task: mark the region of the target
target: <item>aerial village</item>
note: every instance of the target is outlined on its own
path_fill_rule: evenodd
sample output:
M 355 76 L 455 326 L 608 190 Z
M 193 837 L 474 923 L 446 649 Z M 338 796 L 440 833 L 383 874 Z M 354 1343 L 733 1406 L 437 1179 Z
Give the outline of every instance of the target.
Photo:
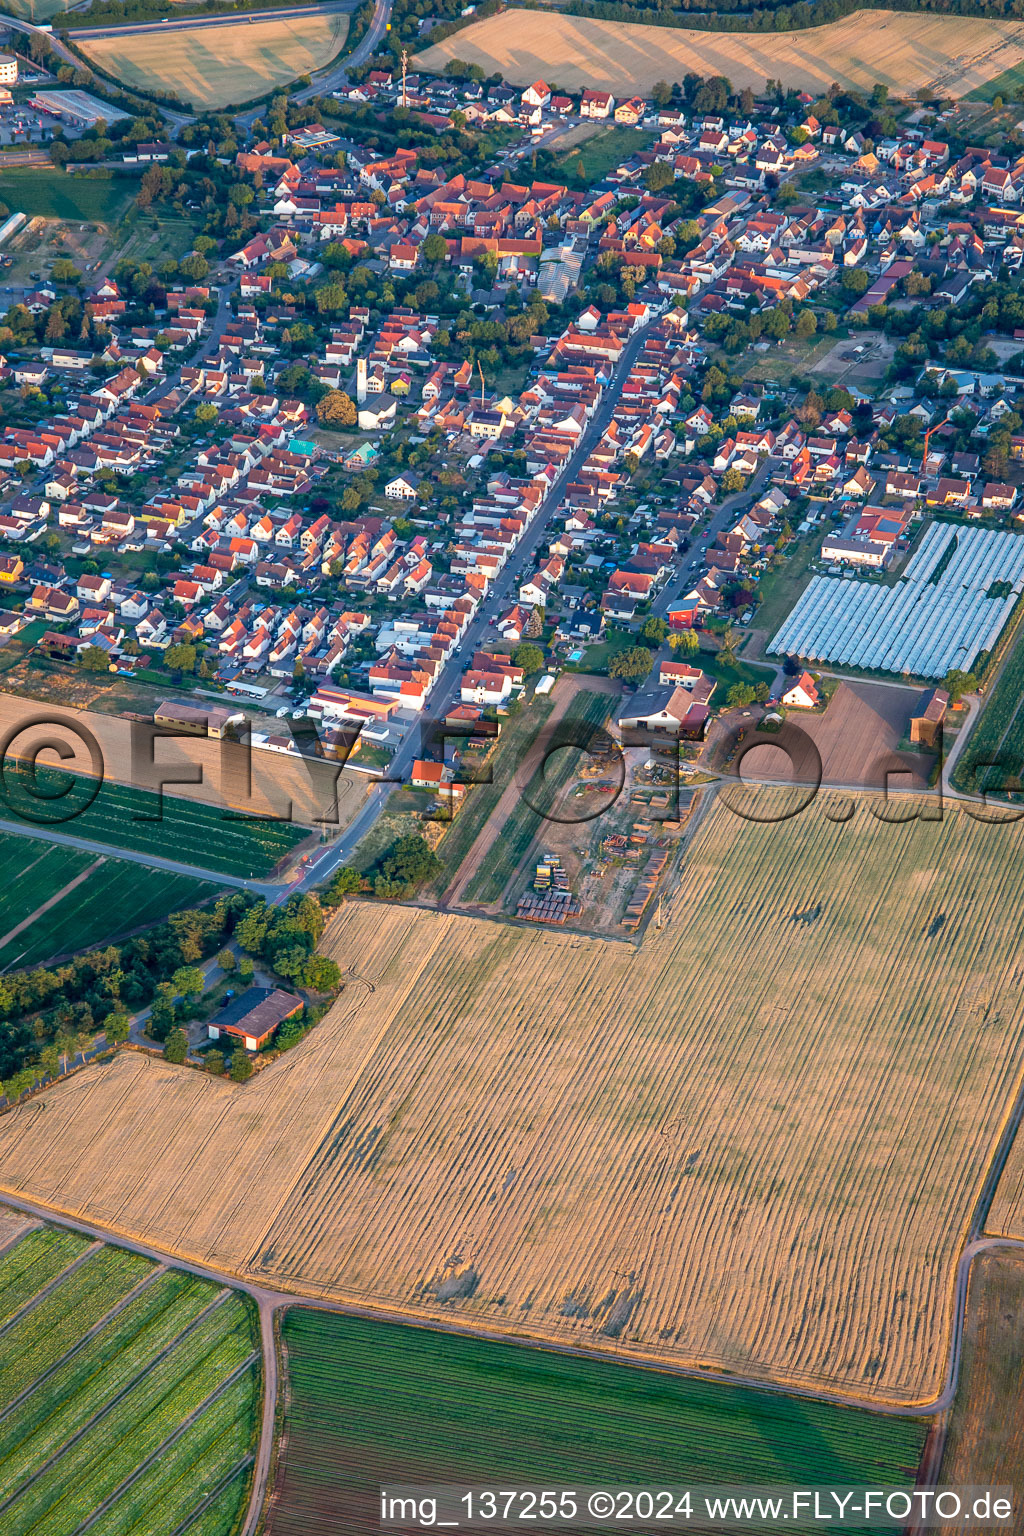
M 912 738 L 927 740 L 999 642 L 1024 588 L 1024 301 L 1015 289 L 1024 250 L 1024 143 L 971 146 L 953 108 L 777 93 L 759 101 L 693 77 L 649 100 L 463 78 L 430 79 L 373 70 L 338 93 L 331 127 L 299 110 L 218 161 L 237 233 L 200 241 L 171 279 L 110 261 L 94 276 L 56 271 L 10 304 L 1 336 L 0 638 L 9 687 L 54 701 L 133 712 L 187 729 L 235 711 L 262 750 L 297 754 L 293 720 L 313 720 L 318 746 L 374 780 L 397 777 L 457 818 L 468 798 L 459 752 L 427 747 L 422 722 L 441 720 L 487 751 L 518 712 L 595 677 L 616 730 L 660 733 L 681 748 L 685 781 L 699 782 L 718 723 L 824 712 L 844 669 L 915 685 Z M 643 750 L 624 825 L 601 835 L 598 867 L 627 851 L 634 885 L 652 895 L 667 854 L 651 815 L 670 800 L 655 749 Z M 212 152 L 162 141 L 126 146 L 151 199 L 195 194 Z M 400 109 L 417 136 L 490 134 L 491 164 L 464 171 L 413 143 L 382 153 L 364 142 L 370 125 Z M 513 902 L 522 917 L 560 923 L 581 910 L 558 846 L 551 846 Z M 611 134 L 622 157 L 590 174 L 581 155 Z M 608 792 L 599 765 L 572 793 Z

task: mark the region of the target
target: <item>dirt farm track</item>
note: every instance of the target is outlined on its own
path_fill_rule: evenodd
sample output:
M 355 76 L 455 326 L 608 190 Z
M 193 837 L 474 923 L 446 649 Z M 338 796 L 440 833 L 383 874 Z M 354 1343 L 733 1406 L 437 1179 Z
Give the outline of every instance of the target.
M 598 88 L 618 93 L 649 90 L 659 79 L 680 80 L 686 72 L 727 76 L 736 88 L 762 89 L 768 76 L 816 94 L 835 81 L 846 87 L 868 88 L 878 81 L 901 93 L 928 85 L 959 98 L 1018 64 L 1024 52 L 1024 23 L 875 10 L 859 12 L 826 26 L 779 34 L 693 31 L 510 10 L 471 26 L 417 56 L 415 67 L 440 73 L 452 57 L 481 65 L 488 74 L 499 69 L 508 82 L 523 85 L 549 77 L 565 89 Z
M 958 809 L 939 822 L 881 823 L 865 809 L 837 825 L 819 807 L 768 823 L 717 805 L 697 830 L 677 891 L 640 945 L 371 902 L 349 903 L 332 922 L 323 948 L 353 973 L 332 1012 L 303 1043 L 244 1086 L 123 1052 L 0 1117 L 0 1189 L 277 1289 L 681 1365 L 702 1365 L 894 1403 L 924 1403 L 940 1392 L 947 1364 L 957 1260 L 1024 1077 L 1024 974 L 1017 943 L 1024 879 L 1024 826 L 983 824 Z M 786 810 L 785 790 L 752 791 L 750 809 Z

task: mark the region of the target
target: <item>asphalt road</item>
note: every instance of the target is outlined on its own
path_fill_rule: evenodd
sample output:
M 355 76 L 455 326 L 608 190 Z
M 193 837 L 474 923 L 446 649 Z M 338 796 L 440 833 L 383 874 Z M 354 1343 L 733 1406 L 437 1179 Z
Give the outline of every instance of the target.
M 86 27 L 66 30 L 69 37 L 76 40 L 111 38 L 180 30 L 195 30 L 208 27 L 241 26 L 265 20 L 282 20 L 352 12 L 360 0 L 325 0 L 324 4 L 270 9 L 249 12 L 229 13 L 212 16 L 179 19 L 171 17 L 157 21 L 107 27 Z

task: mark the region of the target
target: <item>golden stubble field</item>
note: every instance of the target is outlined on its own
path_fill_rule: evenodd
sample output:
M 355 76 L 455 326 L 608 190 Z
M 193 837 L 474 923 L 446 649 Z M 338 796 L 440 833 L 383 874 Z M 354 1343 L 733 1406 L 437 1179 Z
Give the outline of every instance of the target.
M 498 70 L 512 83 L 527 85 L 541 76 L 573 91 L 588 87 L 620 94 L 650 90 L 657 80 L 680 80 L 686 72 L 727 76 L 735 88 L 763 90 L 766 77 L 817 94 L 834 81 L 847 88 L 864 89 L 879 81 L 900 94 L 928 85 L 959 98 L 1019 63 L 1024 45 L 1024 23 L 876 10 L 859 12 L 826 26 L 775 34 L 691 31 L 534 12 L 528 15 L 512 10 L 472 25 L 415 57 L 416 68 L 440 73 L 452 57 L 481 65 L 488 73 Z
M 129 86 L 172 91 L 198 108 L 213 109 L 245 101 L 327 64 L 340 52 L 348 29 L 348 17 L 334 13 L 314 13 L 298 18 L 256 19 L 250 22 L 177 28 L 121 36 L 114 34 L 78 40 L 83 53 L 104 70 Z
M 284 1288 L 661 1361 L 831 1386 L 864 1398 L 926 1402 L 940 1389 L 946 1359 L 952 1276 L 974 1202 L 1024 1065 L 1024 980 L 1016 953 L 1024 876 L 1024 831 L 949 813 L 943 823 L 884 825 L 861 807 L 853 822 L 834 826 L 817 807 L 781 825 L 754 825 L 719 805 L 700 827 L 663 926 L 636 946 L 420 910 L 351 903 L 332 922 L 324 948 L 355 972 L 331 1014 L 305 1042 L 244 1088 L 123 1052 L 0 1119 L 0 1187 Z

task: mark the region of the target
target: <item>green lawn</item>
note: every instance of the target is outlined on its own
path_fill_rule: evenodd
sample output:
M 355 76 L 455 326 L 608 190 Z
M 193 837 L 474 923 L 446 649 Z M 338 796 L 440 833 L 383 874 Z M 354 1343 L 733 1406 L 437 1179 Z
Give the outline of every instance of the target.
M 137 182 L 125 177 L 102 180 L 71 176 L 61 171 L 35 167 L 0 171 L 0 199 L 8 205 L 12 212 L 21 211 L 32 217 L 36 216 L 80 222 L 112 224 L 120 219 L 137 191 Z
M 615 167 L 634 154 L 649 147 L 655 140 L 655 135 L 639 129 L 621 125 L 614 125 L 602 129 L 593 137 L 567 150 L 556 159 L 552 174 L 562 177 L 572 187 L 584 189 L 601 180 Z M 582 177 L 579 170 L 581 161 L 583 166 Z
M 274 1536 L 354 1536 L 379 1531 L 379 1488 L 395 1483 L 560 1486 L 694 1484 L 885 1485 L 912 1483 L 926 1432 L 923 1423 L 801 1401 L 787 1397 L 517 1346 L 296 1308 L 286 1312 L 283 1329 L 289 1371 L 284 1450 L 273 1523 Z
M 153 793 L 105 781 L 91 801 L 96 781 L 48 767 L 37 772 L 35 794 L 31 793 L 28 769 L 20 764 L 6 764 L 0 794 L 0 818 L 18 821 L 30 829 L 39 825 L 43 809 L 63 833 L 116 847 L 144 852 L 202 868 L 244 877 L 267 875 L 289 851 L 307 836 L 309 829 L 283 821 L 244 817 L 231 811 L 167 794 L 161 798 Z M 41 796 L 51 797 L 44 805 Z
M 147 1259 L 110 1245 L 96 1251 L 0 1337 L 0 1522 L 5 1536 L 65 1536 L 87 1526 L 92 1536 L 135 1536 L 176 1531 L 224 1489 L 220 1504 L 224 1536 L 234 1528 L 247 1491 L 259 1400 L 258 1334 L 254 1309 L 246 1298 L 175 1269 L 161 1272 Z M 0 1285 L 4 1268 L 34 1236 L 25 1237 L 0 1264 Z M 36 1279 L 37 1290 L 47 1282 L 45 1270 Z
M 753 622 L 760 629 L 764 629 L 770 641 L 812 578 L 811 564 L 820 552 L 822 534 L 826 530 L 819 526 L 784 548 L 782 565 L 776 570 L 766 572 L 759 580 L 757 590 L 759 601 Z

